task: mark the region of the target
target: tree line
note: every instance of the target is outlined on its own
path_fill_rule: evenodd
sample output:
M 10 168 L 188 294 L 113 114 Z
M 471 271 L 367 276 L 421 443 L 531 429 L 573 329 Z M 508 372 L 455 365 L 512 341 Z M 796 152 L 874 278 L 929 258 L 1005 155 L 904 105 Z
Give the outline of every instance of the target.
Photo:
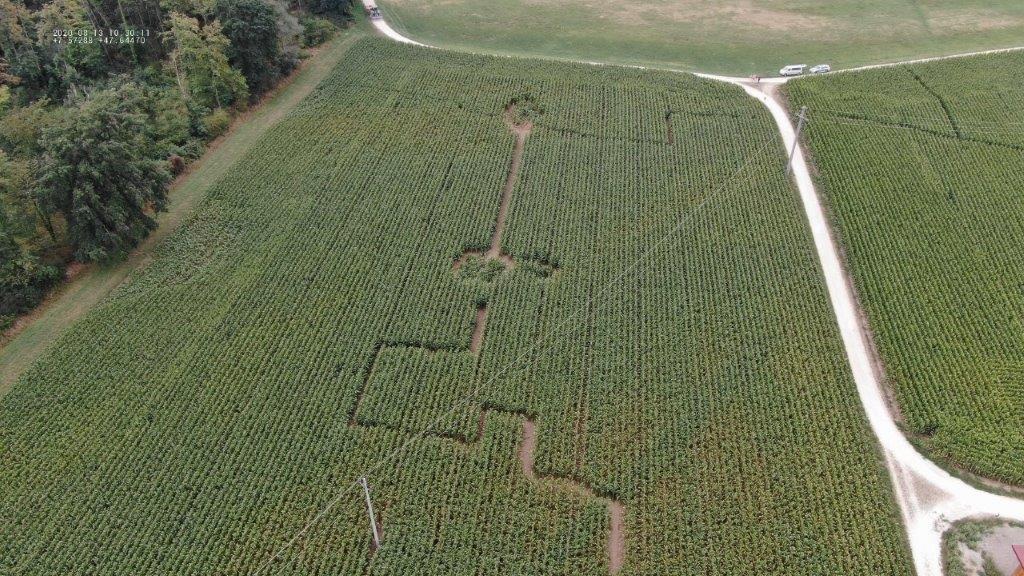
M 32 308 L 62 277 L 69 262 L 107 261 L 123 257 L 156 226 L 155 214 L 167 208 L 167 188 L 174 175 L 202 154 L 207 143 L 227 130 L 232 118 L 296 67 L 304 48 L 320 44 L 353 19 L 350 0 L 0 0 L 0 330 L 7 328 L 16 316 Z

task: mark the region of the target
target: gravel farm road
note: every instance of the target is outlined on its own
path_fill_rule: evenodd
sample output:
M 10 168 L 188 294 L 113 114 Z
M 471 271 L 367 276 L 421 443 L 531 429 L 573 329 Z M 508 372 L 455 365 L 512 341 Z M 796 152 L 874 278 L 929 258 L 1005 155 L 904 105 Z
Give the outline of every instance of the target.
M 738 85 L 768 108 L 776 122 L 787 150 L 794 149 L 793 173 L 811 229 L 832 305 L 859 394 L 871 427 L 880 443 L 892 478 L 895 495 L 903 516 L 918 576 L 942 576 L 941 546 L 943 534 L 952 522 L 967 518 L 996 517 L 1024 522 L 1024 501 L 982 491 L 953 476 L 925 457 L 912 446 L 897 425 L 882 385 L 881 370 L 869 352 L 863 325 L 848 277 L 844 272 L 835 242 L 801 148 L 796 143 L 795 131 L 787 111 L 776 97 L 776 89 L 786 80 L 773 79 L 756 84 L 733 78 L 714 78 Z

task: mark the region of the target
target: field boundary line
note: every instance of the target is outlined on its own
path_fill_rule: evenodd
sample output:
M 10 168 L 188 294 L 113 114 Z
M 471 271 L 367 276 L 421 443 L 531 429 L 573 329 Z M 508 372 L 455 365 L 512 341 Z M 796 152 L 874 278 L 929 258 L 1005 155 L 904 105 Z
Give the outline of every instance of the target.
M 975 51 L 959 53 L 892 62 L 859 66 L 837 70 L 831 73 L 854 72 L 919 64 L 954 59 L 966 58 L 978 56 L 991 55 L 1024 51 L 1024 46 L 1012 46 L 1010 47 Z

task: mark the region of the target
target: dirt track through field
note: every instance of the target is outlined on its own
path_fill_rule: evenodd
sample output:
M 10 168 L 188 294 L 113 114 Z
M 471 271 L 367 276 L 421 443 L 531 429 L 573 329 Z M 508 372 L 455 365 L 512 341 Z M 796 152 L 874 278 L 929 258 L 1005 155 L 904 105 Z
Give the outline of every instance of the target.
M 469 351 L 475 356 L 479 356 L 483 342 L 487 319 L 487 305 L 478 308 L 476 313 L 473 330 L 470 343 Z
M 498 211 L 489 249 L 482 255 L 485 260 L 498 260 L 508 269 L 514 265 L 513 259 L 502 251 L 501 245 L 513 192 L 521 167 L 526 140 L 532 129 L 532 123 L 528 121 L 515 122 L 515 104 L 508 104 L 503 113 L 503 118 L 508 128 L 515 136 L 514 144 L 508 171 L 499 201 Z M 479 356 L 483 342 L 490 305 L 486 303 L 477 308 L 469 349 L 474 356 Z M 465 262 L 468 257 L 480 253 L 468 252 L 454 263 L 453 270 L 458 270 Z
M 622 570 L 625 556 L 625 544 L 624 525 L 625 507 L 619 500 L 600 495 L 590 488 L 578 482 L 557 476 L 541 476 L 536 473 L 534 465 L 534 458 L 537 442 L 537 432 L 535 420 L 525 419 L 523 426 L 523 440 L 520 446 L 519 457 L 524 474 L 530 481 L 545 483 L 582 496 L 602 502 L 608 507 L 610 522 L 610 528 L 607 544 L 607 548 L 609 564 L 609 573 L 615 574 Z
M 785 81 L 774 79 L 761 85 L 734 78 L 704 76 L 738 85 L 767 108 L 775 120 L 786 150 L 793 150 L 793 174 L 810 229 L 847 357 L 869 425 L 881 444 L 885 461 L 892 479 L 895 498 L 901 510 L 918 576 L 939 576 L 943 574 L 941 541 L 943 532 L 956 520 L 975 517 L 1001 517 L 1024 521 L 1024 501 L 983 491 L 967 484 L 922 455 L 907 439 L 895 420 L 883 382 L 884 368 L 874 361 L 869 345 L 868 331 L 863 313 L 857 303 L 853 286 L 844 268 L 835 237 L 827 217 L 789 114 L 774 88 Z
M 520 122 L 515 121 L 516 109 L 514 103 L 505 108 L 504 119 L 509 129 L 515 136 L 515 140 L 509 170 L 499 203 L 499 209 L 490 247 L 485 256 L 490 259 L 501 257 L 501 241 L 505 227 L 513 190 L 515 186 L 521 166 L 526 139 L 532 130 L 532 122 L 527 120 Z
M 501 250 L 501 244 L 506 224 L 513 191 L 520 171 L 525 147 L 526 140 L 533 128 L 532 121 L 515 122 L 516 108 L 514 104 L 508 104 L 503 113 L 503 118 L 508 129 L 515 135 L 515 139 L 508 171 L 499 200 L 498 212 L 489 247 L 486 252 L 468 251 L 453 263 L 453 271 L 459 270 L 471 256 L 481 256 L 487 260 L 496 260 L 504 264 L 506 268 L 511 268 L 514 264 L 513 259 Z M 483 306 L 483 323 L 477 316 L 477 327 L 486 322 L 486 306 Z

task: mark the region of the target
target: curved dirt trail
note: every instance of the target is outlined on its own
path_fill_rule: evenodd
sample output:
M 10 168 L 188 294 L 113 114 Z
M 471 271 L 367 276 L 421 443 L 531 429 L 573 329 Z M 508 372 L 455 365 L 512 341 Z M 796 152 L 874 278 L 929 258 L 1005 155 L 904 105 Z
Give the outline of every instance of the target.
M 989 516 L 1024 521 L 1024 501 L 983 491 L 967 484 L 926 458 L 911 445 L 897 425 L 887 400 L 881 377 L 882 371 L 869 352 L 866 333 L 849 279 L 844 272 L 836 245 L 801 148 L 796 145 L 793 160 L 793 173 L 811 230 L 833 308 L 861 401 L 872 429 L 882 446 L 886 463 L 892 477 L 895 494 L 905 522 L 918 576 L 941 576 L 943 572 L 941 558 L 941 537 L 952 522 L 967 518 Z M 785 80 L 768 82 L 764 88 L 740 80 L 716 78 L 738 85 L 768 108 L 777 124 L 786 149 L 793 149 L 796 142 L 795 130 L 787 112 L 776 96 L 776 89 Z
M 432 47 L 406 37 L 394 30 L 387 22 L 384 18 L 379 18 L 370 20 L 374 27 L 383 35 L 398 42 L 403 43 L 426 47 Z M 367 0 L 362 0 L 364 6 L 368 7 L 371 3 L 367 2 Z
M 916 570 L 918 576 L 942 576 L 942 536 L 952 523 L 961 519 L 990 517 L 1024 521 L 1024 500 L 987 492 L 974 487 L 955 477 L 925 457 L 912 446 L 899 428 L 887 401 L 881 378 L 882 370 L 869 353 L 866 337 L 867 330 L 860 316 L 850 283 L 844 272 L 835 241 L 801 148 L 796 145 L 792 169 L 825 279 L 826 285 L 858 392 L 871 428 L 880 443 L 886 464 L 892 478 L 895 496 L 903 517 Z M 697 73 L 699 77 L 737 85 L 768 108 L 776 123 L 786 150 L 792 149 L 796 141 L 795 129 L 784 106 L 776 97 L 776 88 L 786 82 L 787 78 L 766 78 L 754 85 L 746 79 Z M 832 72 L 837 73 L 1024 50 L 1023 46 L 860 67 Z M 379 19 L 373 23 L 383 34 L 398 41 L 424 46 L 399 34 Z M 608 65 L 598 62 L 577 62 L 594 65 Z

